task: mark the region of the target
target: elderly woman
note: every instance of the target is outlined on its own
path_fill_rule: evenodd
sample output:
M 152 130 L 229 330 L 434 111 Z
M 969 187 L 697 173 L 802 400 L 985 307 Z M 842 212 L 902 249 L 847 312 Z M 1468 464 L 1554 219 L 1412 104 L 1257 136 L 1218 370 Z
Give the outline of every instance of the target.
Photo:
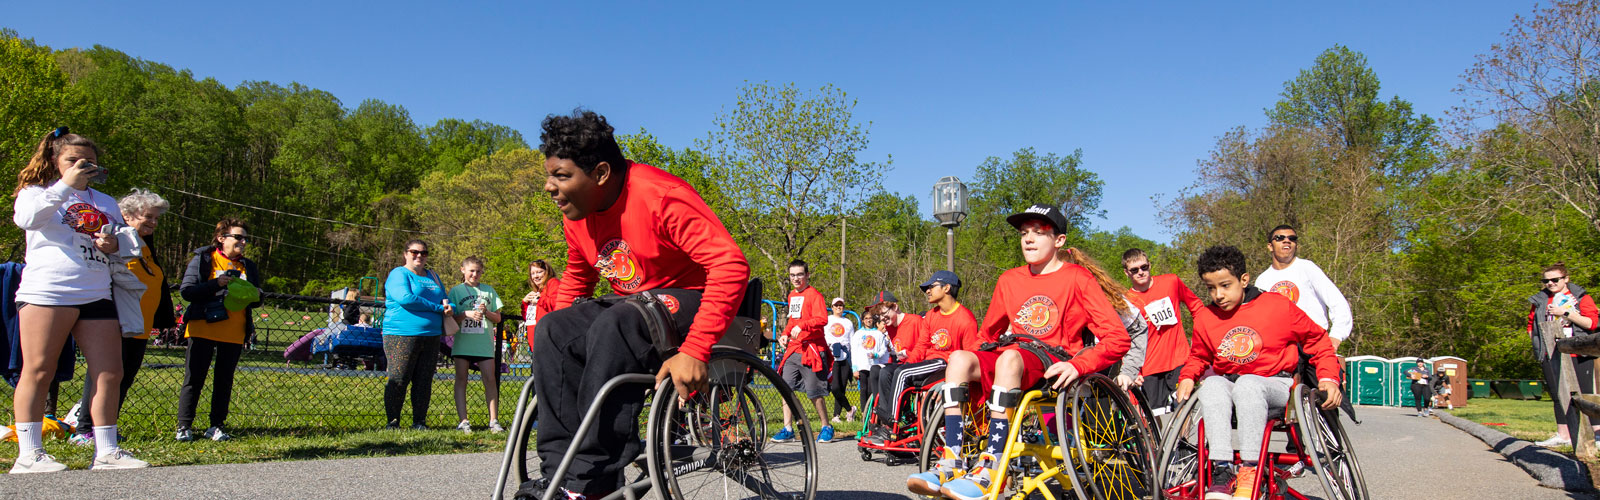
M 386 310 L 383 337 L 383 346 L 387 361 L 388 380 L 385 387 L 384 400 L 388 429 L 399 429 L 401 411 L 408 384 L 410 389 L 413 416 L 412 430 L 426 430 L 426 417 L 430 401 L 444 318 L 456 314 L 439 277 L 427 267 L 429 252 L 427 243 L 421 240 L 412 240 L 405 246 L 404 265 L 393 269 L 384 282 Z
M 252 308 L 260 306 L 259 300 L 234 310 L 228 306 L 227 295 L 256 290 L 246 290 L 243 285 L 259 289 L 263 279 L 255 263 L 243 255 L 250 239 L 245 221 L 226 217 L 217 223 L 212 244 L 196 249 L 183 275 L 179 291 L 189 304 L 184 313 L 187 342 L 184 381 L 179 393 L 177 441 L 190 441 L 194 439 L 191 428 L 207 373 L 215 359 L 214 381 L 209 416 L 210 426 L 201 436 L 216 441 L 231 439 L 223 429 L 230 405 L 235 373 L 245 340 L 254 326 L 250 319 Z
M 122 355 L 124 375 L 120 385 L 119 408 L 126 400 L 127 394 L 142 364 L 150 337 L 149 330 L 162 330 L 177 327 L 172 298 L 168 291 L 165 271 L 155 260 L 153 236 L 161 217 L 169 208 L 169 203 L 160 196 L 148 190 L 137 188 L 118 202 L 128 225 L 134 227 L 143 241 L 143 249 L 139 258 L 127 261 L 126 266 L 147 286 L 139 303 L 147 330 L 143 335 L 122 339 Z M 93 422 L 89 411 L 93 385 L 88 384 L 75 413 L 78 432 L 69 441 L 85 446 L 94 444 Z

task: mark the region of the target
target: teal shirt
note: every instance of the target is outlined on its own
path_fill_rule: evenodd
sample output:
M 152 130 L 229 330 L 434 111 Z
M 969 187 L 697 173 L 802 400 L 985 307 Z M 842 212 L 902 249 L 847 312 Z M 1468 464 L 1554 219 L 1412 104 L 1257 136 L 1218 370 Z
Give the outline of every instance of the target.
M 460 331 L 456 334 L 451 352 L 453 356 L 472 356 L 491 357 L 495 355 L 494 342 L 495 324 L 487 320 L 475 321 L 469 318 L 462 318 Z M 484 305 L 484 312 L 499 312 L 505 305 L 492 287 L 480 282 L 475 288 L 464 283 L 456 285 L 449 292 L 449 298 L 458 314 L 474 310 L 480 302 Z
M 385 294 L 385 313 L 383 323 L 383 334 L 406 336 L 438 336 L 443 334 L 443 303 L 447 296 L 444 288 L 437 280 L 437 275 L 429 270 L 429 276 L 419 276 L 403 266 L 391 270 L 384 284 Z

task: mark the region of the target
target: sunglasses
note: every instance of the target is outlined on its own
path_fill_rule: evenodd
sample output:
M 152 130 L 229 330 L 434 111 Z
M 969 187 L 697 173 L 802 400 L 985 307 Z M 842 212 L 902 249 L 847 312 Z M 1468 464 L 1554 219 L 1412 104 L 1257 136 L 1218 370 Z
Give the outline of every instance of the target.
M 230 238 L 234 239 L 240 243 L 248 243 L 249 239 L 246 235 L 242 234 L 228 234 L 223 236 L 226 238 Z
M 1560 281 L 1566 277 L 1558 277 L 1556 278 L 1545 278 L 1540 280 L 1544 284 L 1552 284 Z
M 1134 274 L 1140 272 L 1148 272 L 1151 268 L 1150 264 L 1147 263 L 1140 266 L 1126 268 L 1126 272 L 1129 274 Z
M 429 255 L 429 251 L 425 250 L 406 250 L 409 254 L 421 257 L 426 257 Z
M 1298 242 L 1298 235 L 1273 235 L 1272 240 L 1276 242 L 1280 242 L 1286 240 L 1293 242 Z

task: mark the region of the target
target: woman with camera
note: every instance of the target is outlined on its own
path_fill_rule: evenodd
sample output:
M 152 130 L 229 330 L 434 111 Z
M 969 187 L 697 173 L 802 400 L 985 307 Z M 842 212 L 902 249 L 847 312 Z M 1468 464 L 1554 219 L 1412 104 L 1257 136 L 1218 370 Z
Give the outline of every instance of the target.
M 254 326 L 250 319 L 251 309 L 260 305 L 258 291 L 262 278 L 255 263 L 243 255 L 250 239 L 245 221 L 229 217 L 218 222 L 214 234 L 214 243 L 195 250 L 181 281 L 180 294 L 190 305 L 184 310 L 185 336 L 187 340 L 184 381 L 179 393 L 177 440 L 185 442 L 195 439 L 191 430 L 200 393 L 204 389 L 206 374 L 215 358 L 214 384 L 209 415 L 210 426 L 201 437 L 223 442 L 231 437 L 223 430 L 231 399 L 235 372 L 246 339 Z
M 89 468 L 98 470 L 148 467 L 146 463 L 121 450 L 117 442 L 119 385 L 123 376 L 120 327 L 112 298 L 111 266 L 118 244 L 109 230 L 125 221 L 114 199 L 88 186 L 104 180 L 108 171 L 97 164 L 99 151 L 93 142 L 61 127 L 43 137 L 26 165 L 19 171 L 14 203 L 14 222 L 25 231 L 26 263 L 16 294 L 20 352 L 24 361 L 12 396 L 19 454 L 10 473 L 56 472 L 68 468 L 43 451 L 41 434 L 46 390 L 57 368 L 58 356 L 70 334 L 76 341 L 88 365 L 88 382 L 95 388 L 92 407 L 97 450 Z
M 421 240 L 410 240 L 404 250 L 404 265 L 393 269 L 384 282 L 386 309 L 384 321 L 383 346 L 387 361 L 387 381 L 384 393 L 387 428 L 399 429 L 401 411 L 408 384 L 410 389 L 413 416 L 411 429 L 426 430 L 426 420 L 445 317 L 454 316 L 455 311 L 437 274 L 427 268 L 428 244 Z

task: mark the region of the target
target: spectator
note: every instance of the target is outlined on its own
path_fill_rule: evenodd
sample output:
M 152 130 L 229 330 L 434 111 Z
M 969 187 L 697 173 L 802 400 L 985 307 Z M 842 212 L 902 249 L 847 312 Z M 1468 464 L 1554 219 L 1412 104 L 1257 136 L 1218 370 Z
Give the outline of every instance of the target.
M 1421 417 L 1431 416 L 1429 405 L 1431 398 L 1431 386 L 1432 372 L 1424 360 L 1418 359 L 1414 367 L 1407 370 L 1407 378 L 1411 380 L 1410 389 L 1414 398 L 1414 404 L 1417 411 L 1416 416 Z
M 231 438 L 223 429 L 230 407 L 235 372 L 246 338 L 253 334 L 254 324 L 250 319 L 251 309 L 261 304 L 252 297 L 244 305 L 234 302 L 260 286 L 262 278 L 255 263 L 243 255 L 249 240 L 246 222 L 233 218 L 225 218 L 216 224 L 213 244 L 198 248 L 187 266 L 180 285 L 180 293 L 189 304 L 184 313 L 186 346 L 184 378 L 179 394 L 177 440 L 185 443 L 194 439 L 191 428 L 207 373 L 215 359 L 214 382 L 209 417 L 210 426 L 201 436 L 218 442 Z M 230 295 L 235 295 L 234 301 L 227 300 Z
M 471 425 L 467 415 L 466 394 L 470 366 L 477 366 L 484 387 L 489 415 L 488 429 L 493 433 L 504 432 L 498 421 L 498 396 L 495 363 L 497 352 L 494 335 L 495 325 L 502 320 L 500 311 L 505 305 L 492 287 L 479 281 L 484 270 L 482 260 L 472 255 L 463 261 L 461 271 L 465 282 L 450 289 L 449 298 L 456 311 L 455 316 L 460 325 L 460 331 L 455 335 L 452 354 L 455 366 L 454 396 L 459 422 L 457 428 L 470 435 Z
M 156 261 L 153 254 L 153 234 L 161 217 L 169 208 L 169 203 L 159 195 L 145 189 L 136 189 L 117 203 L 128 224 L 136 229 L 143 242 L 144 251 L 134 260 L 127 262 L 127 267 L 147 286 L 139 302 L 146 330 L 142 335 L 122 339 L 122 364 L 124 372 L 119 388 L 119 410 L 142 364 L 151 335 L 149 330 L 162 330 L 176 327 L 173 302 L 167 288 L 165 271 Z M 86 446 L 94 443 L 93 422 L 90 410 L 93 385 L 86 384 L 83 399 L 78 403 L 75 415 L 77 433 L 69 439 L 72 443 Z
M 1595 334 L 1600 324 L 1600 311 L 1584 288 L 1570 283 L 1570 278 L 1564 263 L 1559 262 L 1544 268 L 1541 283 L 1543 288 L 1527 299 L 1530 305 L 1527 330 L 1531 336 L 1537 360 L 1542 364 L 1547 387 L 1557 387 L 1560 374 L 1559 358 L 1547 354 L 1551 347 L 1544 344 L 1537 328 L 1546 321 L 1559 321 L 1565 337 Z M 1536 443 L 1541 446 L 1571 445 L 1569 427 L 1576 424 L 1576 415 L 1563 411 L 1561 404 L 1552 398 L 1558 431 L 1552 438 Z M 1581 393 L 1594 394 L 1594 357 L 1572 356 L 1572 363 Z
M 1124 252 L 1122 259 L 1125 273 L 1129 278 L 1131 287 L 1127 294 L 1130 301 L 1140 308 L 1153 327 L 1148 336 L 1143 367 L 1138 375 L 1127 381 L 1120 375 L 1117 382 L 1125 387 L 1129 384 L 1139 387 L 1154 416 L 1159 416 L 1176 409 L 1175 392 L 1179 374 L 1191 348 L 1183 326 L 1183 310 L 1187 309 L 1190 315 L 1196 314 L 1205 304 L 1176 274 L 1154 275 L 1147 255 L 1140 248 L 1131 248 Z
M 851 334 L 851 353 L 849 359 L 859 381 L 859 402 L 866 405 L 873 381 L 870 375 L 891 361 L 892 346 L 886 333 L 879 329 L 880 319 L 888 317 L 889 308 L 881 303 L 865 309 L 862 314 L 862 326 Z
M 15 296 L 18 305 L 19 351 L 24 359 L 12 399 L 19 454 L 10 473 L 58 472 L 67 468 L 45 452 L 42 445 L 44 401 L 63 346 L 69 335 L 75 338 L 87 362 L 88 380 L 95 388 L 90 411 L 94 415 L 96 448 L 91 469 L 141 468 L 149 466 L 118 447 L 117 432 L 120 385 L 122 379 L 120 326 L 111 297 L 111 272 L 108 255 L 118 252 L 118 242 L 109 234 L 110 224 L 125 222 L 114 199 L 88 186 L 107 171 L 97 165 L 99 151 L 93 142 L 62 127 L 42 137 L 28 163 L 19 171 L 14 204 L 14 222 L 25 231 L 26 263 Z
M 842 298 L 834 298 L 831 303 L 831 310 L 825 330 L 826 338 L 834 360 L 832 372 L 829 381 L 829 389 L 835 399 L 834 423 L 852 420 L 855 414 L 855 407 L 851 405 L 846 394 L 847 386 L 852 377 L 853 371 L 850 364 L 851 346 L 851 339 L 855 329 L 854 323 L 843 315 L 846 311 L 845 302 Z M 840 415 L 845 416 L 841 421 Z
M 786 323 L 778 343 L 786 346 L 780 365 L 783 379 L 796 391 L 802 391 L 811 401 L 824 425 L 819 433 L 818 442 L 831 442 L 835 431 L 827 423 L 826 400 L 827 391 L 826 382 L 833 365 L 822 329 L 827 321 L 822 294 L 809 285 L 809 270 L 806 262 L 796 259 L 788 265 L 788 276 L 793 288 L 788 297 L 788 310 Z M 796 436 L 793 430 L 794 410 L 785 405 L 783 409 L 784 427 L 772 437 L 772 441 L 779 443 L 792 441 Z M 802 407 L 800 418 L 806 418 Z
M 555 275 L 550 265 L 543 260 L 533 260 L 528 269 L 530 290 L 521 301 L 525 327 L 530 340 L 535 329 L 538 317 L 542 316 L 550 311 L 557 298 L 555 292 L 559 289 L 560 281 Z
M 443 317 L 455 315 L 455 311 L 436 273 L 427 269 L 428 243 L 415 239 L 405 245 L 404 265 L 391 270 L 384 283 L 386 312 L 383 335 L 383 346 L 387 361 L 387 380 L 384 393 L 387 428 L 398 430 L 401 411 L 408 385 L 411 397 L 413 430 L 426 430 L 426 419 L 444 324 Z
M 1270 267 L 1259 274 L 1255 281 L 1255 287 L 1264 291 L 1280 293 L 1291 300 L 1330 336 L 1335 353 L 1342 342 L 1350 336 L 1353 323 L 1350 305 L 1339 289 L 1314 262 L 1297 257 L 1298 248 L 1298 236 L 1295 227 L 1287 225 L 1276 226 L 1269 234 L 1268 241 L 1269 252 L 1272 259 Z

